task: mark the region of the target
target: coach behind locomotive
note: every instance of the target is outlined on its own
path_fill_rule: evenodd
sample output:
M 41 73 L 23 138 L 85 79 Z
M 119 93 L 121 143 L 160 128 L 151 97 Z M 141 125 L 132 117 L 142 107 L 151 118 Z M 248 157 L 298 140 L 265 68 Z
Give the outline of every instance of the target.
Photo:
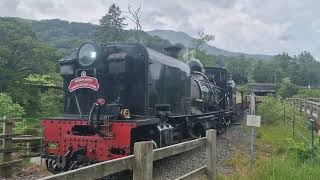
M 147 48 L 139 44 L 108 44 L 86 43 L 79 48 L 77 53 L 59 61 L 61 74 L 64 80 L 64 117 L 58 118 L 47 118 L 42 121 L 46 159 L 48 170 L 54 173 L 66 171 L 97 162 L 126 156 L 132 153 L 133 143 L 138 141 L 147 140 L 153 141 L 155 147 L 167 146 L 173 143 L 180 142 L 184 139 L 193 138 L 203 135 L 206 129 L 213 128 L 221 129 L 227 125 L 235 114 L 232 108 L 225 108 L 229 98 L 232 94 L 227 87 L 225 79 L 227 72 L 223 69 L 216 71 L 210 67 L 207 74 L 201 64 L 193 60 L 186 64 L 174 58 Z M 222 85 L 218 87 L 207 75 L 213 76 L 214 72 L 219 72 L 218 83 Z M 192 64 L 201 66 L 199 71 Z

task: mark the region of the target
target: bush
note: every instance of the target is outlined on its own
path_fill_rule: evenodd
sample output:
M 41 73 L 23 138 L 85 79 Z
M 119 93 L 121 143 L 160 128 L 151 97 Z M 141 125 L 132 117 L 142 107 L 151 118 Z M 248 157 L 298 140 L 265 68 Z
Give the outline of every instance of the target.
M 312 149 L 308 143 L 304 142 L 299 142 L 292 139 L 288 139 L 288 141 L 290 145 L 290 155 L 294 158 L 292 159 L 296 159 L 298 163 L 304 163 L 319 162 L 319 158 L 316 152 L 316 149 Z
M 16 118 L 22 117 L 25 113 L 24 109 L 18 104 L 13 102 L 12 98 L 8 95 L 4 93 L 0 93 L 0 117 L 7 116 L 13 117 Z
M 298 86 L 295 85 L 289 82 L 285 82 L 281 84 L 277 92 L 277 95 L 283 98 L 286 98 L 291 97 L 298 93 L 299 89 Z
M 51 89 L 40 95 L 40 108 L 41 116 L 44 117 L 55 116 L 59 116 L 62 114 L 63 104 L 63 98 L 62 91 L 58 90 L 55 90 Z
M 297 93 L 296 97 L 307 98 L 320 98 L 320 90 L 314 89 L 302 89 Z
M 257 109 L 257 114 L 261 116 L 262 122 L 262 123 L 269 124 L 275 124 L 279 122 L 283 121 L 284 115 L 284 108 L 288 116 L 289 111 L 291 114 L 293 110 L 295 110 L 294 112 L 298 117 L 299 113 L 297 110 L 294 109 L 294 108 L 284 101 L 282 101 L 279 97 L 267 96 L 265 97 L 263 97 L 263 99 L 262 103 L 258 104 Z
M 258 105 L 257 110 L 257 114 L 260 115 L 261 115 L 262 123 L 269 124 L 273 124 L 282 120 L 284 116 L 284 106 L 288 106 L 285 104 L 279 99 L 275 97 L 267 96 L 266 98 L 265 96 L 261 104 Z

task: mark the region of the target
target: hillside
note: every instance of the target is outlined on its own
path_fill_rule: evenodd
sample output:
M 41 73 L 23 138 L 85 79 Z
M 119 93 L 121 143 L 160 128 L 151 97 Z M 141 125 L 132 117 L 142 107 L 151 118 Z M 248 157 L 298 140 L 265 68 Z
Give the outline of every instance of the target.
M 91 40 L 93 35 L 96 31 L 97 25 L 92 24 L 88 23 L 70 22 L 58 19 L 47 20 L 35 21 L 25 20 L 25 22 L 31 25 L 33 31 L 36 35 L 38 39 L 49 44 L 51 46 L 56 48 L 63 54 L 67 54 L 73 50 L 77 48 L 83 43 Z M 167 40 L 165 40 L 158 37 L 154 37 L 142 31 L 140 34 L 143 44 L 147 46 L 156 50 L 161 51 L 166 47 L 170 46 L 172 44 Z M 131 42 L 132 37 L 134 33 L 132 30 L 125 30 L 123 35 L 127 38 L 127 42 Z
M 58 19 L 54 19 L 50 20 L 32 21 L 31 26 L 32 26 L 32 30 L 36 35 L 38 39 L 49 44 L 49 45 L 58 49 L 64 54 L 68 53 L 90 39 L 96 28 L 96 25 L 90 24 L 91 23 L 86 23 L 70 22 Z
M 61 53 L 65 54 L 69 52 L 73 49 L 78 47 L 82 43 L 91 39 L 92 36 L 96 29 L 97 25 L 91 24 L 90 23 L 72 22 L 67 21 L 58 19 L 44 20 L 37 21 L 35 20 L 22 19 L 18 18 L 22 22 L 31 25 L 33 31 L 36 35 L 38 39 L 49 44 L 51 46 L 57 48 Z M 160 51 L 166 46 L 168 46 L 172 43 L 173 44 L 180 43 L 187 47 L 191 43 L 192 37 L 187 34 L 183 32 L 178 32 L 170 30 L 154 30 L 143 33 L 143 40 L 144 44 L 150 47 Z M 217 55 L 221 55 L 231 57 L 242 55 L 248 58 L 266 59 L 270 59 L 273 57 L 268 55 L 251 54 L 247 54 L 236 52 L 227 51 L 222 49 L 217 48 L 213 46 L 206 44 L 204 47 L 208 54 Z M 129 31 L 125 31 L 129 37 L 132 32 Z
M 193 38 L 184 32 L 179 32 L 171 30 L 155 30 L 151 31 L 148 31 L 147 33 L 153 36 L 157 36 L 163 39 L 167 39 L 168 40 L 172 43 L 180 43 L 187 47 L 190 43 Z M 227 56 L 227 57 L 243 55 L 248 58 L 255 58 L 259 59 L 268 60 L 272 58 L 273 57 L 269 55 L 251 54 L 247 54 L 238 52 L 234 52 L 228 51 L 221 49 L 215 47 L 207 44 L 205 44 L 203 48 L 208 54 L 219 55 Z

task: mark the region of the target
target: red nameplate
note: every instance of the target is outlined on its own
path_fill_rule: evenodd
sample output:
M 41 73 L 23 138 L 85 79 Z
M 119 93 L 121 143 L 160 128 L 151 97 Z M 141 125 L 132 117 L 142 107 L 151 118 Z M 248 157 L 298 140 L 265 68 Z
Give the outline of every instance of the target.
M 71 80 L 68 87 L 69 91 L 72 92 L 78 89 L 84 89 L 82 88 L 91 89 L 95 91 L 98 91 L 99 87 L 99 84 L 97 79 L 93 77 L 87 76 L 85 71 L 84 70 L 81 74 L 81 77 L 77 77 L 77 78 Z

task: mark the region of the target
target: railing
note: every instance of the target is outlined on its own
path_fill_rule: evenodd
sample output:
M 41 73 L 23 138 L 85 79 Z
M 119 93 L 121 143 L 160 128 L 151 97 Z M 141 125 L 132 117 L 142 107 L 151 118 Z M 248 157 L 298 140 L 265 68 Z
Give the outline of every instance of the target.
M 292 98 L 287 101 L 290 104 L 289 109 L 283 109 L 284 113 L 283 121 L 284 119 L 284 124 L 288 126 L 292 129 L 292 136 L 296 141 L 300 140 L 310 145 L 314 153 L 320 155 L 320 147 L 318 147 L 316 138 L 317 130 L 316 132 L 317 129 L 319 133 L 319 107 L 320 103 L 318 103 L 305 99 Z
M 2 149 L 0 149 L 0 153 L 4 154 L 3 155 L 2 157 L 2 161 L 0 164 L 0 172 L 2 177 L 8 178 L 12 176 L 12 167 L 13 165 L 21 163 L 23 159 L 24 158 L 40 156 L 40 151 L 37 153 L 32 153 L 30 152 L 34 149 L 41 149 L 41 142 L 42 138 L 40 137 L 33 137 L 29 135 L 19 134 L 13 134 L 13 129 L 15 125 L 15 122 L 21 121 L 21 119 L 16 119 L 8 118 L 4 118 L 0 120 L 3 124 L 3 132 L 0 136 L 0 139 L 2 139 Z M 14 152 L 18 152 L 22 150 L 26 151 L 21 155 L 15 156 L 19 159 L 13 159 L 12 153 L 13 154 Z M 38 142 L 36 146 L 31 147 L 31 142 Z M 25 145 L 23 146 L 21 148 L 21 145 Z M 16 145 L 20 145 L 19 147 Z
M 320 130 L 320 102 L 316 102 L 314 101 L 319 99 L 315 98 L 301 99 L 299 98 L 292 98 L 288 99 L 288 101 L 289 103 L 300 111 L 300 115 L 303 112 L 307 114 L 308 114 L 309 118 L 314 120 L 315 122 L 315 126 L 318 131 Z
M 112 160 L 95 164 L 70 171 L 59 174 L 45 177 L 40 180 L 79 180 L 96 179 L 108 176 L 128 169 L 133 170 L 133 180 L 152 180 L 153 162 L 154 161 L 158 160 L 172 156 L 197 148 L 206 146 L 206 165 L 187 174 L 179 178 L 179 180 L 194 179 L 199 178 L 205 176 L 210 180 L 217 180 L 216 155 L 216 130 L 206 130 L 206 137 L 193 140 L 153 150 L 153 143 L 149 141 L 143 142 L 138 142 L 134 144 L 134 154 L 126 157 Z

